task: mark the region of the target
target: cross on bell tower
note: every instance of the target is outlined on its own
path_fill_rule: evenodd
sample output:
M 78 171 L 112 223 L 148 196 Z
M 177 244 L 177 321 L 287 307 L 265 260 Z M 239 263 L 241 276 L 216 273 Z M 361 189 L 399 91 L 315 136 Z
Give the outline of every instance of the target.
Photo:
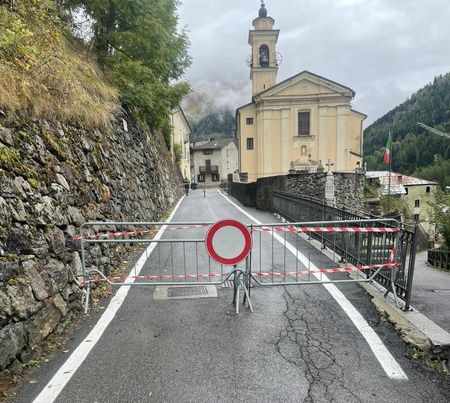
M 272 17 L 268 16 L 268 13 L 264 1 L 262 0 L 257 19 L 253 20 L 254 29 L 249 32 L 249 44 L 252 48 L 251 65 L 252 95 L 255 95 L 271 87 L 276 84 L 278 69 L 277 55 L 276 48 L 279 34 L 279 30 L 274 30 L 273 28 L 275 21 Z

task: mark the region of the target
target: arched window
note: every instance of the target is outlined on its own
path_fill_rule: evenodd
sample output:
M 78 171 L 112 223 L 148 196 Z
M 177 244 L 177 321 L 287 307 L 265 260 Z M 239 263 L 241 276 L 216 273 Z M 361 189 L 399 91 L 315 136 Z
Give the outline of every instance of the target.
M 266 45 L 264 44 L 260 46 L 259 51 L 260 66 L 263 67 L 268 67 L 270 63 L 269 52 L 269 47 Z

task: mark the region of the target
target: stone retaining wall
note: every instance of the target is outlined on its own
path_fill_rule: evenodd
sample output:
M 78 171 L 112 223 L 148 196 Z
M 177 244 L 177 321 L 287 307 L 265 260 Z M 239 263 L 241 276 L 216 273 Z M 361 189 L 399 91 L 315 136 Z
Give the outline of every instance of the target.
M 94 220 L 158 220 L 177 200 L 182 192 L 180 175 L 159 135 L 140 130 L 127 115 L 118 116 L 112 130 L 102 132 L 40 121 L 9 124 L 4 115 L 0 115 L 0 371 L 16 361 L 26 362 L 46 337 L 65 322 L 80 309 L 80 291 L 73 279 L 81 270 L 79 247 L 72 239 L 82 222 Z M 98 247 L 97 256 L 106 267 L 110 262 L 107 257 L 102 262 L 102 250 Z M 124 130 L 123 117 L 128 122 L 128 131 Z
M 256 206 L 261 209 L 266 210 L 272 210 L 272 191 L 284 191 L 299 195 L 313 197 L 322 200 L 326 198 L 327 173 L 316 173 L 301 172 L 285 175 L 262 178 L 257 180 L 256 189 Z M 354 211 L 362 210 L 364 205 L 364 175 L 355 173 L 345 173 L 337 172 L 333 174 L 334 192 L 334 202 L 336 207 Z

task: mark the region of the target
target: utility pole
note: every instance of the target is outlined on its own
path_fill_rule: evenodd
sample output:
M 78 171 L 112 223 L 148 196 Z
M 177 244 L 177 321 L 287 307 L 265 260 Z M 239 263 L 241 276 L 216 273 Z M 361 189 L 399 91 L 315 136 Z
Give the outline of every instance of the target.
M 439 136 L 444 137 L 450 139 L 450 134 L 443 132 L 439 130 L 426 125 L 424 123 L 418 122 L 417 125 L 423 128 L 429 132 Z
M 388 213 L 390 212 L 391 202 L 391 182 L 392 162 L 392 141 L 391 141 L 389 153 L 389 169 L 388 188 Z M 391 132 L 389 129 L 389 137 L 391 140 Z

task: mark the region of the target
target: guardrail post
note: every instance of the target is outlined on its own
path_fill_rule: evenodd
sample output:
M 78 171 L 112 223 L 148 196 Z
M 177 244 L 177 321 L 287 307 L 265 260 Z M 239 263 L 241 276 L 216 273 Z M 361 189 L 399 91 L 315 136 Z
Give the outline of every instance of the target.
M 405 305 L 404 310 L 409 312 L 411 303 L 412 293 L 413 281 L 415 266 L 416 251 L 417 241 L 417 231 L 418 225 L 416 222 L 415 226 L 411 246 L 409 263 L 408 268 L 408 275 L 405 300 Z

